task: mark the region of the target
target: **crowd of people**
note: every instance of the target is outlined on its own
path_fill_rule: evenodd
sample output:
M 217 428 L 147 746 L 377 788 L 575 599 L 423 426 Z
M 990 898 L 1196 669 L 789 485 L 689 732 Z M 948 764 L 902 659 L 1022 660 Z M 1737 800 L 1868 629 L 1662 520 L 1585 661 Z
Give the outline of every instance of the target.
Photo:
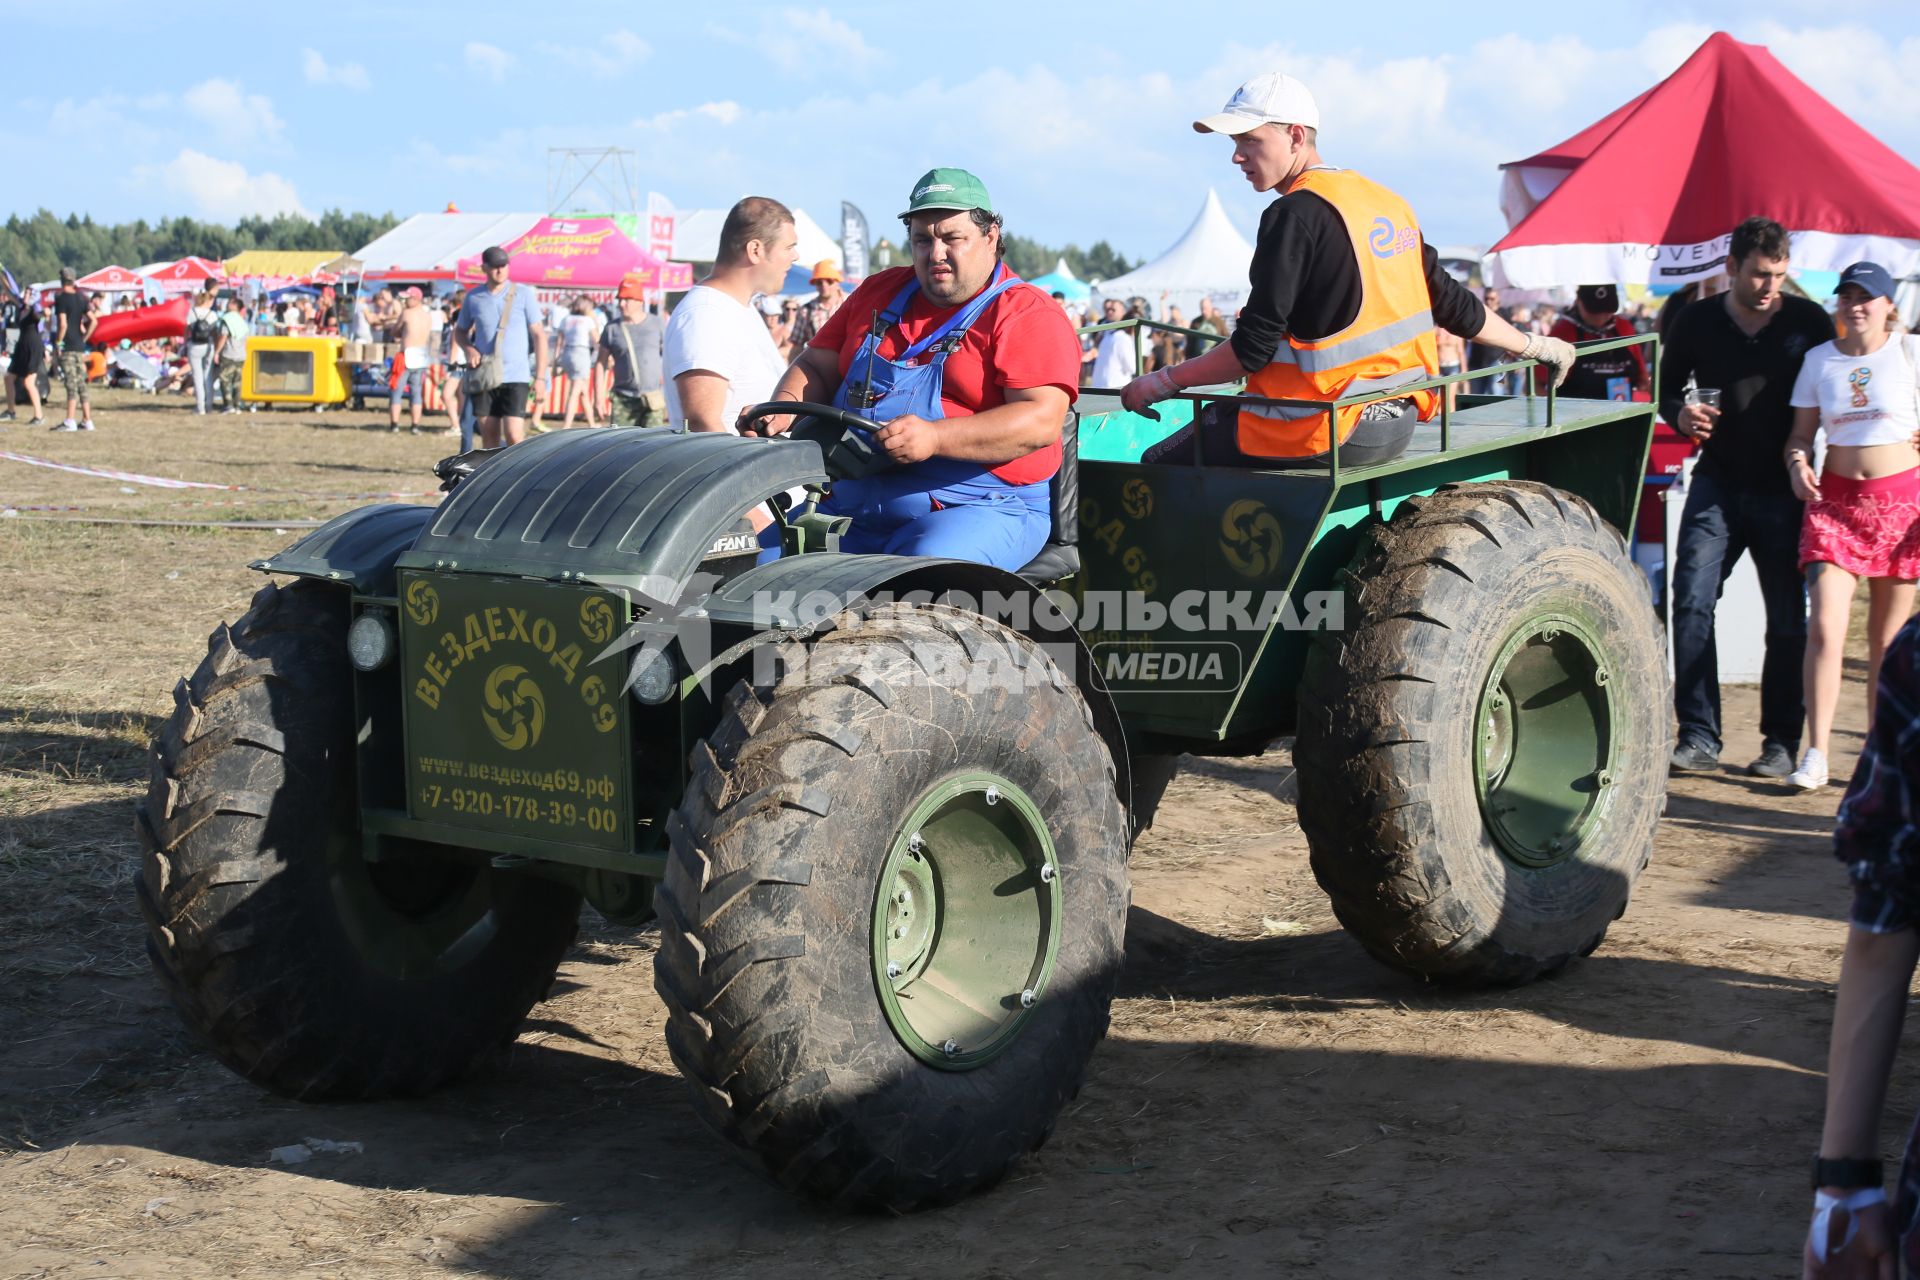
M 0 421 L 47 426 L 46 409 L 55 386 L 64 394 L 65 415 L 50 427 L 57 432 L 94 430 L 90 388 L 103 385 L 191 397 L 196 415 L 258 410 L 242 396 L 247 343 L 255 337 L 335 337 L 349 343 L 350 354 L 378 344 L 381 355 L 348 360 L 355 397 L 385 396 L 390 429 L 400 430 L 403 404 L 414 432 L 424 431 L 429 387 L 435 392 L 447 419 L 442 435 L 474 437 L 474 405 L 462 393 L 470 354 L 454 337 L 469 291 L 430 297 L 420 285 L 336 291 L 331 285 L 272 294 L 247 289 L 210 286 L 190 298 L 184 333 L 179 338 L 123 340 L 105 350 L 90 341 L 100 318 L 144 305 L 138 294 L 107 295 L 79 290 L 73 269 L 63 269 L 58 289 L 43 298 L 0 295 L 0 358 L 5 358 L 6 394 Z M 596 367 L 609 382 L 612 425 L 656 425 L 665 418 L 659 364 L 664 322 L 635 276 L 604 303 L 579 294 L 569 302 L 541 302 L 528 293 L 518 323 L 530 321 L 557 353 L 552 367 L 568 379 L 561 427 L 604 425 L 590 386 Z M 516 412 L 540 427 L 548 369 L 543 362 L 539 384 Z

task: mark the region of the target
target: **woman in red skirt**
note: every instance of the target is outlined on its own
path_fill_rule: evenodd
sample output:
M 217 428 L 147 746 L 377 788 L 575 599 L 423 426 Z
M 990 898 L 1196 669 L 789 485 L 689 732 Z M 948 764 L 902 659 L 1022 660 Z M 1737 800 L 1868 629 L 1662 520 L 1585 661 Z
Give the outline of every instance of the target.
M 1784 455 L 1795 493 L 1806 504 L 1798 556 L 1807 578 L 1811 609 L 1804 673 L 1808 733 L 1805 753 L 1788 783 L 1805 791 L 1827 785 L 1830 737 L 1841 684 L 1844 646 L 1856 584 L 1863 578 L 1869 582 L 1867 689 L 1875 690 L 1885 649 L 1911 612 L 1920 571 L 1920 454 L 1915 447 L 1920 360 L 1913 337 L 1892 331 L 1894 282 L 1884 266 L 1861 261 L 1842 272 L 1837 315 L 1844 336 L 1809 351 L 1790 398 L 1796 414 Z M 1816 477 L 1811 460 L 1816 431 L 1824 429 L 1827 447 L 1822 471 Z

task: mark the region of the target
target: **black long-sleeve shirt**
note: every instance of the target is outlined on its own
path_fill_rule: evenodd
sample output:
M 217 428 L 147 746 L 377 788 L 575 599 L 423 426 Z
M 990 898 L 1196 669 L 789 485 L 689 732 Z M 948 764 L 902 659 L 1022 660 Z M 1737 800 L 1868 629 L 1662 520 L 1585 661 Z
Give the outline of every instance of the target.
M 1250 270 L 1251 295 L 1230 342 L 1243 367 L 1252 373 L 1270 362 L 1290 332 L 1303 341 L 1317 341 L 1345 329 L 1358 317 L 1362 301 L 1362 278 L 1348 229 L 1333 205 L 1311 190 L 1298 190 L 1274 200 L 1263 213 Z M 1441 269 L 1436 251 L 1422 241 L 1423 264 L 1436 325 L 1468 339 L 1478 333 L 1485 320 L 1485 303 Z
M 1835 337 L 1833 322 L 1819 303 L 1796 296 L 1783 296 L 1779 309 L 1758 333 L 1749 336 L 1732 320 L 1725 295 L 1716 295 L 1690 303 L 1676 315 L 1662 350 L 1660 366 L 1661 417 L 1677 423 L 1690 374 L 1698 387 L 1721 389 L 1721 414 L 1701 452 L 1699 468 L 1728 485 L 1756 493 L 1786 496 L 1792 489 L 1782 454 L 1793 423 L 1790 394 L 1808 350 Z

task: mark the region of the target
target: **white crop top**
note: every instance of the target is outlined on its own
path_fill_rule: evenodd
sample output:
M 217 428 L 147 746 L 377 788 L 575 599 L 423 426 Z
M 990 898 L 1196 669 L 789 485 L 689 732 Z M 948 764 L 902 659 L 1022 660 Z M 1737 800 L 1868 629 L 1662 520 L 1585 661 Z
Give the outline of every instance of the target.
M 1874 354 L 1858 357 L 1842 353 L 1834 342 L 1823 343 L 1808 352 L 1793 389 L 1790 403 L 1797 408 L 1817 408 L 1828 446 L 1862 446 L 1909 442 L 1920 422 L 1916 409 L 1915 369 L 1920 369 L 1920 336 L 1894 335 Z

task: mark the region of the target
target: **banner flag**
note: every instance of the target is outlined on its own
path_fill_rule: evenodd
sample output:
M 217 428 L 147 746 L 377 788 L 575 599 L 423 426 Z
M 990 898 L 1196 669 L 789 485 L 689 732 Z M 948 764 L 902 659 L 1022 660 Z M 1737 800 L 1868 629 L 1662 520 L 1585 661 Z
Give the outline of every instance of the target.
M 842 201 L 841 245 L 845 266 L 845 275 L 849 283 L 863 279 L 869 274 L 869 229 L 865 215 L 853 203 Z

